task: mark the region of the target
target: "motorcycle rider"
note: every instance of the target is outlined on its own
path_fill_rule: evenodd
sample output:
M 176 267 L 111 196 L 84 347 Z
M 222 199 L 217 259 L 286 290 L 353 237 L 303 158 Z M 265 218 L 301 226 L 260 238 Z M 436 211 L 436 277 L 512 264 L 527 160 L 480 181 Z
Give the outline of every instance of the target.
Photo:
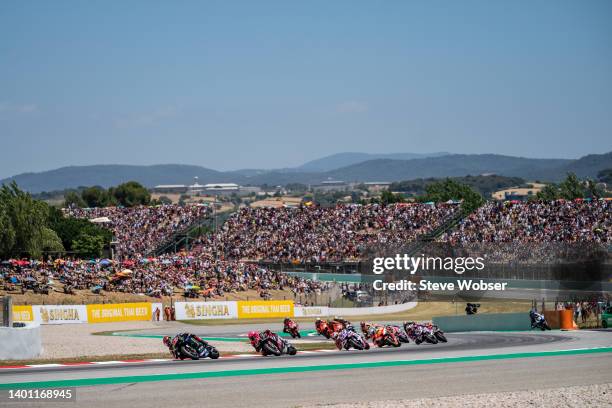
M 327 321 L 320 319 L 322 318 L 317 318 L 315 321 L 315 327 L 318 333 L 325 335 L 325 331 L 326 332 L 332 331 L 330 329 Z M 325 330 L 324 331 L 323 326 L 327 326 L 327 329 Z
M 260 352 L 263 349 L 264 341 L 268 339 L 272 339 L 276 344 L 282 343 L 283 347 L 281 347 L 281 353 L 284 353 L 283 348 L 288 346 L 289 344 L 286 340 L 282 339 L 279 335 L 273 332 L 269 329 L 267 329 L 262 332 L 250 331 L 247 335 L 250 341 L 250 344 L 255 348 L 256 352 Z
M 538 323 L 539 323 L 544 320 L 545 322 L 545 318 L 544 315 L 538 313 L 533 309 L 532 309 L 529 314 L 530 315 L 531 323 L 531 328 L 533 329 L 537 327 Z
M 288 317 L 286 317 L 283 322 L 284 326 L 283 331 L 285 333 L 290 333 L 290 326 L 293 322 L 293 325 L 298 325 L 293 320 Z
M 340 317 L 334 316 L 332 323 L 335 322 L 337 322 L 341 324 L 345 327 L 351 326 L 351 322 Z
M 377 328 L 381 326 L 377 323 L 373 323 L 362 321 L 360 324 L 361 329 L 366 339 L 371 339 L 374 334 L 375 333 Z
M 338 350 L 342 350 L 343 346 L 343 341 L 340 339 L 344 338 L 341 336 L 342 332 L 344 332 L 345 329 L 344 329 L 340 332 L 336 332 L 332 333 L 331 338 L 333 341 L 334 339 L 335 344 L 338 349 Z
M 260 352 L 262 348 L 262 337 L 260 333 L 256 331 L 251 331 L 248 333 L 248 337 L 250 341 L 250 344 L 255 348 L 256 352 Z
M 378 347 L 382 347 L 383 344 L 384 346 L 384 340 L 386 333 L 386 328 L 383 326 L 379 326 L 375 327 L 371 337 L 372 337 L 372 342 L 378 346 Z
M 198 341 L 204 344 L 205 347 L 208 346 L 208 343 L 195 334 L 187 333 L 178 333 L 173 339 L 169 336 L 163 336 L 163 344 L 169 348 L 169 350 L 175 359 L 181 358 L 180 347 L 185 342 L 188 337 L 192 337 Z

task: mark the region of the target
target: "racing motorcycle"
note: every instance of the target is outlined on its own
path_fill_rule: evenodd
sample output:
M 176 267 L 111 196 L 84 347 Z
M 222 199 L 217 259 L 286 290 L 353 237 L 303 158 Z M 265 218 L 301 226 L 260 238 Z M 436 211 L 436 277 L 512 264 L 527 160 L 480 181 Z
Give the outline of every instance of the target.
M 537 328 L 541 329 L 543 331 L 547 330 L 551 330 L 551 328 L 547 322 L 543 314 L 542 314 L 537 313 L 533 311 L 529 313 L 532 321 L 531 325 L 532 329 Z
M 407 334 L 414 342 L 414 343 L 418 345 L 424 342 L 433 343 L 437 343 L 437 339 L 431 334 L 425 330 L 424 326 L 414 322 L 405 322 L 404 325 L 404 329 Z
M 339 332 L 334 334 L 336 344 L 339 350 L 343 349 L 348 350 L 352 348 L 358 350 L 369 350 L 370 346 L 363 336 L 352 330 L 344 329 Z
M 292 338 L 301 338 L 300 332 L 299 331 L 299 327 L 298 323 L 290 319 L 287 319 L 284 324 L 284 328 L 283 331 L 290 334 Z
M 318 334 L 330 339 L 333 332 L 330 328 L 326 320 L 317 319 L 315 322 L 315 327 Z
M 391 330 L 401 343 L 409 343 L 409 337 L 406 332 L 402 327 L 394 325 L 390 325 L 386 327 L 388 328 L 386 329 Z
M 373 343 L 379 347 L 390 346 L 394 347 L 398 347 L 402 344 L 399 339 L 396 335 L 394 329 L 389 326 L 382 326 L 377 329 L 373 336 Z
M 261 339 L 262 348 L 261 351 L 264 356 L 272 355 L 279 356 L 283 354 L 294 355 L 297 353 L 297 349 L 287 341 L 283 339 L 279 336 L 272 332 L 268 330 L 262 334 Z
M 178 356 L 181 360 L 186 359 L 198 360 L 201 358 L 205 358 L 218 359 L 220 354 L 218 350 L 213 346 L 207 343 L 197 336 L 190 334 L 182 340 L 178 337 L 173 338 L 173 346 L 178 352 Z
M 318 334 L 322 335 L 328 339 L 332 338 L 334 333 L 338 333 L 346 327 L 341 322 L 329 320 L 323 320 L 319 319 L 315 321 L 315 327 Z
M 430 323 L 429 322 L 426 326 L 433 334 L 438 341 L 445 343 L 448 341 L 444 334 L 444 332 L 436 325 L 434 325 Z

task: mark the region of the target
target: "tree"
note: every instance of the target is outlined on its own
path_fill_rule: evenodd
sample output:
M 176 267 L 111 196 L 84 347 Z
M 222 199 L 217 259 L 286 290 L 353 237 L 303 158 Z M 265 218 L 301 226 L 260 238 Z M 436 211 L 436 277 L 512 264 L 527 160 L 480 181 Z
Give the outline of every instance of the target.
M 426 194 L 418 198 L 419 201 L 424 202 L 432 201 L 435 202 L 444 202 L 450 200 L 463 200 L 462 209 L 470 213 L 484 204 L 484 199 L 482 195 L 472 189 L 469 185 L 463 184 L 448 178 L 445 180 L 429 184 L 425 187 Z
M 5 259 L 10 257 L 13 248 L 15 244 L 16 237 L 16 233 L 13 227 L 7 207 L 6 203 L 2 200 L 0 200 L 0 257 Z
M 72 241 L 72 250 L 77 253 L 80 257 L 87 258 L 97 258 L 101 256 L 105 244 L 104 240 L 101 236 L 82 234 Z
M 129 182 L 121 184 L 115 188 L 110 190 L 118 203 L 126 207 L 131 207 L 141 205 L 146 205 L 150 203 L 151 197 L 149 191 L 139 183 L 135 181 L 129 181 Z
M 81 194 L 82 199 L 84 200 L 88 207 L 92 208 L 97 207 L 106 207 L 113 204 L 114 198 L 110 195 L 108 191 L 98 186 L 92 186 L 94 187 L 89 187 L 83 190 Z
M 9 185 L 3 185 L 0 191 L 0 222 L 5 225 L 7 231 L 0 234 L 8 240 L 0 246 L 4 250 L 3 257 L 27 255 L 35 258 L 40 256 L 42 252 L 42 230 L 46 225 L 48 210 L 47 204 L 41 201 L 34 200 L 31 195 L 20 190 L 14 181 Z
M 161 195 L 158 200 L 160 204 L 164 205 L 168 205 L 172 204 L 172 200 L 168 197 L 164 195 Z
M 383 205 L 384 204 L 400 203 L 405 201 L 403 196 L 400 194 L 395 194 L 392 192 L 388 190 L 383 190 L 381 194 L 380 201 Z
M 111 242 L 112 236 L 112 232 L 93 223 L 87 220 L 69 217 L 65 217 L 60 209 L 49 207 L 48 223 L 49 227 L 55 231 L 62 243 L 65 249 L 69 251 L 74 251 L 73 242 L 76 237 L 87 235 L 100 237 L 105 245 Z
M 63 253 L 65 250 L 61 240 L 55 231 L 45 226 L 42 230 L 42 250 L 45 252 L 50 252 L 58 254 Z
M 560 196 L 560 192 L 558 187 L 554 184 L 548 184 L 541 189 L 536 195 L 537 200 L 552 201 L 558 199 Z
M 608 184 L 612 184 L 612 168 L 607 168 L 609 169 L 604 169 L 598 172 L 597 177 L 598 181 Z
M 596 181 L 588 179 L 584 184 L 584 189 L 585 197 L 591 198 L 593 199 L 597 199 L 604 196 L 605 194 L 604 190 L 599 186 L 597 182 L 594 182 Z
M 82 199 L 81 195 L 74 191 L 68 191 L 64 196 L 64 207 L 75 207 L 82 208 L 87 206 L 86 202 Z
M 564 181 L 560 183 L 559 187 L 560 195 L 563 199 L 571 200 L 579 198 L 584 198 L 585 194 L 584 188 L 583 184 L 574 173 L 569 173 Z

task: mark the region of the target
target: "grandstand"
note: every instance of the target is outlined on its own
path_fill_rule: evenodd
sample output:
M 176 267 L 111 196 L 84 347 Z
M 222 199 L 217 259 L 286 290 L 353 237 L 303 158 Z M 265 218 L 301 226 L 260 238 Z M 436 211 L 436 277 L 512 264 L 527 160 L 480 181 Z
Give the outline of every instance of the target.
M 138 294 L 156 297 L 181 293 L 188 285 L 201 288 L 200 295 L 216 298 L 226 294 L 254 290 L 265 298 L 270 290 L 291 290 L 295 293 L 310 293 L 318 287 L 316 282 L 283 274 L 282 270 L 313 270 L 355 273 L 372 248 L 400 248 L 409 255 L 418 253 L 432 241 L 449 245 L 503 244 L 503 250 L 488 249 L 491 262 L 508 264 L 511 260 L 505 257 L 509 253 L 520 256 L 524 262 L 533 265 L 552 261 L 544 255 L 555 254 L 549 249 L 551 244 L 587 243 L 609 248 L 612 238 L 612 200 L 577 200 L 521 203 L 514 202 L 488 203 L 467 216 L 457 204 L 338 205 L 330 208 L 303 206 L 295 208 L 243 208 L 227 217 L 216 232 L 211 227 L 211 208 L 202 205 L 122 208 L 70 209 L 65 211 L 68 216 L 91 219 L 108 217 L 104 225 L 111 229 L 118 239 L 117 249 L 119 256 L 117 260 L 27 260 L 5 262 L 0 268 L 5 290 L 43 287 L 51 281 L 60 282 L 66 293 L 86 290 Z

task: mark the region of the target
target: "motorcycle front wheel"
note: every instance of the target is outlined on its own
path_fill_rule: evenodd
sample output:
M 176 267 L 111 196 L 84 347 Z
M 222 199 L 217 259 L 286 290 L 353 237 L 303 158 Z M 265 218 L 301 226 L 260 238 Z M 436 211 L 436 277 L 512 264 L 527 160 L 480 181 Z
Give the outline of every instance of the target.
M 427 335 L 426 337 L 425 335 L 425 340 L 430 343 L 432 344 L 436 344 L 438 343 L 438 339 L 435 337 L 431 335 Z
M 211 347 L 209 351 L 209 357 L 212 359 L 218 359 L 220 355 L 219 351 L 216 348 L 212 347 Z

